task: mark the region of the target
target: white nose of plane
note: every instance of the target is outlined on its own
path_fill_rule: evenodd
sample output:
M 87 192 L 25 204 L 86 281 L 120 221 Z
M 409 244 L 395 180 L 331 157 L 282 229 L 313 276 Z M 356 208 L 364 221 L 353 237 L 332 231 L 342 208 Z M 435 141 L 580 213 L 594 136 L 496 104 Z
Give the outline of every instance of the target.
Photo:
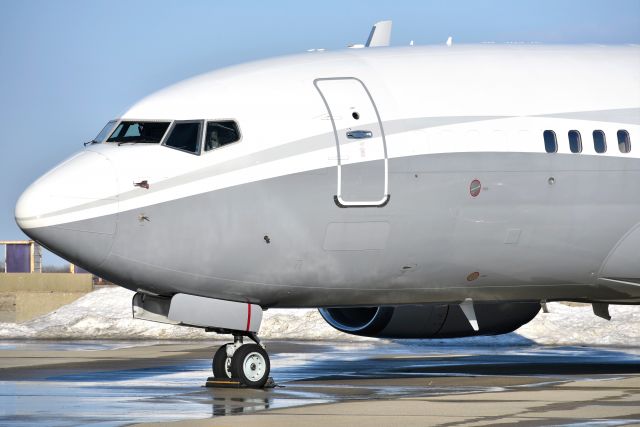
M 64 258 L 85 268 L 102 263 L 109 253 L 116 230 L 118 181 L 114 166 L 106 156 L 97 152 L 86 150 L 65 161 L 40 178 L 27 188 L 18 200 L 15 210 L 15 216 L 18 226 L 30 237 Z

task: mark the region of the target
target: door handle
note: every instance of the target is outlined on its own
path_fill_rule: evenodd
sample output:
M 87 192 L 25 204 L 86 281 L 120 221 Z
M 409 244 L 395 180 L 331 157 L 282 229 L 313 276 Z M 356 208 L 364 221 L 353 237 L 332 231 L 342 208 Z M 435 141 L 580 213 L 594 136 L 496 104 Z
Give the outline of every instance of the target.
M 351 131 L 347 131 L 346 134 L 347 138 L 352 139 L 360 139 L 371 138 L 373 135 L 371 131 L 367 130 L 355 130 Z

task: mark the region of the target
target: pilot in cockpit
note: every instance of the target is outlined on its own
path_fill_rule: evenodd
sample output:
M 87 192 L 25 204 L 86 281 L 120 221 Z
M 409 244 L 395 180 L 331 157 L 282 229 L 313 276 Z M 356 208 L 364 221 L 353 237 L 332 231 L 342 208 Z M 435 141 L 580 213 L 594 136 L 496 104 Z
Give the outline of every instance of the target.
M 138 123 L 138 130 L 140 137 L 140 141 L 153 142 L 157 142 L 161 140 L 164 133 L 166 129 L 166 124 L 162 123 L 149 122 L 147 123 Z
M 205 151 L 207 151 L 211 150 L 220 146 L 218 131 L 219 130 L 214 127 L 208 127 L 205 147 Z

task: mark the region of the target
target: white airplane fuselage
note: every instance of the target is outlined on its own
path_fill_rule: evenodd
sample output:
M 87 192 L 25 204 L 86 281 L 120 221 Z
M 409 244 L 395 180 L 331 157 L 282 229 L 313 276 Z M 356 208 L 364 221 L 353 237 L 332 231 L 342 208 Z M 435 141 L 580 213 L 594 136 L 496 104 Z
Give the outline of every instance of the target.
M 186 80 L 143 99 L 116 120 L 121 121 L 203 121 L 202 134 L 207 121 L 235 121 L 241 140 L 209 151 L 187 152 L 158 143 L 120 144 L 98 141 L 43 176 L 25 191 L 16 208 L 16 221 L 28 235 L 62 257 L 126 288 L 166 296 L 182 293 L 270 307 L 326 307 L 459 302 L 469 298 L 478 301 L 520 301 L 565 300 L 640 304 L 640 47 L 483 45 L 473 46 L 351 49 L 334 53 L 316 52 L 235 66 Z M 581 152 L 571 152 L 569 131 L 580 132 Z M 554 132 L 557 148 L 545 144 L 544 131 Z M 606 146 L 594 142 L 603 132 Z

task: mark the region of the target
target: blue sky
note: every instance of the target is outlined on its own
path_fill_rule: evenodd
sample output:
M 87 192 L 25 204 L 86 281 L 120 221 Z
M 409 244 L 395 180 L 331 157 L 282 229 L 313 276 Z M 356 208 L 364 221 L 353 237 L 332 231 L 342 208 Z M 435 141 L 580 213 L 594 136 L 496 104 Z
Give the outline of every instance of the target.
M 320 2 L 288 1 L 221 1 L 117 0 L 69 1 L 0 0 L 0 183 L 0 240 L 26 238 L 15 224 L 13 215 L 16 199 L 29 184 L 53 166 L 82 147 L 82 142 L 93 138 L 109 119 L 117 116 L 138 99 L 169 84 L 209 70 L 260 58 L 302 52 L 310 48 L 340 49 L 351 43 L 364 43 L 373 22 L 385 19 L 393 19 L 392 45 L 444 43 L 448 36 L 454 36 L 454 43 L 505 42 L 640 44 L 640 0 L 549 0 L 521 1 L 512 0 L 366 1 L 324 0 Z M 44 264 L 58 264 L 62 261 L 51 255 L 45 257 Z

